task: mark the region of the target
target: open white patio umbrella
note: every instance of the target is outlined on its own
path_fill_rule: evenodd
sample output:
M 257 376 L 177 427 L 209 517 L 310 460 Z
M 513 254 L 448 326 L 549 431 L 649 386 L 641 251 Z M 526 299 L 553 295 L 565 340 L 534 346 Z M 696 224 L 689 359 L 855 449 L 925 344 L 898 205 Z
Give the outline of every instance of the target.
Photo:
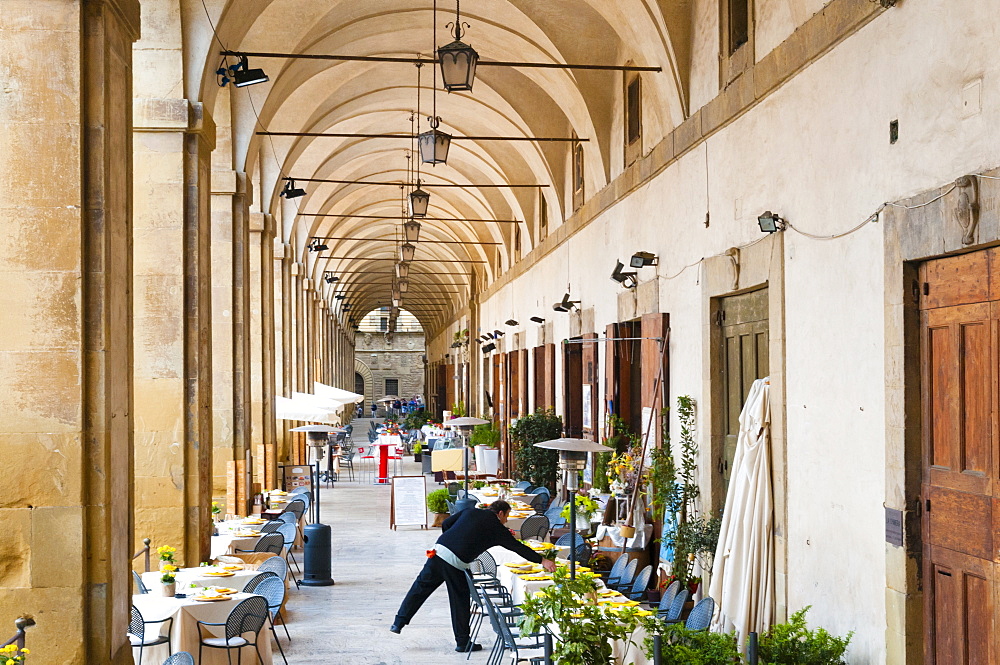
M 275 410 L 277 419 L 304 421 L 308 422 L 337 423 L 337 415 L 329 409 L 310 403 L 278 396 L 275 400 Z
M 365 400 L 365 396 L 318 382 L 314 382 L 314 393 L 317 397 L 330 398 L 347 403 L 357 403 Z
M 312 404 L 331 411 L 335 411 L 340 409 L 349 404 L 354 403 L 344 399 L 327 397 L 307 393 L 297 392 L 292 393 L 292 399 L 300 402 L 304 404 Z
M 718 602 L 718 612 L 713 622 L 713 630 L 724 632 L 736 631 L 739 643 L 744 645 L 748 632 L 760 632 L 771 625 L 773 616 L 774 575 L 773 520 L 773 500 L 770 471 L 769 380 L 765 378 L 754 381 L 740 416 L 740 428 L 708 594 Z

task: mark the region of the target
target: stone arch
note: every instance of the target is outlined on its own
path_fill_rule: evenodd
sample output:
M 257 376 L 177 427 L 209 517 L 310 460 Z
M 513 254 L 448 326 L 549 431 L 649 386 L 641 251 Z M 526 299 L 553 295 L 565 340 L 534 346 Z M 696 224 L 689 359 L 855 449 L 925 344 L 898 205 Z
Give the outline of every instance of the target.
M 355 372 L 361 375 L 364 380 L 365 387 L 364 388 L 365 401 L 364 406 L 366 410 L 374 399 L 374 377 L 372 372 L 368 365 L 359 359 L 355 357 Z

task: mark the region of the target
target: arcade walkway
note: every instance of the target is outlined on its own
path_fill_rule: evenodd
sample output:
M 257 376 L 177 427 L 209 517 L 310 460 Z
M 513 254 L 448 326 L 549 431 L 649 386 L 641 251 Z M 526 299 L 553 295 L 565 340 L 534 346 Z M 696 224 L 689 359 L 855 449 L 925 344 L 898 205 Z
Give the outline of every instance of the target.
M 443 585 L 427 602 L 412 624 L 397 636 L 388 630 L 399 604 L 424 562 L 424 551 L 437 539 L 438 529 L 426 531 L 413 527 L 401 527 L 395 532 L 389 528 L 389 489 L 357 481 L 339 481 L 333 490 L 325 489 L 321 492 L 321 520 L 333 529 L 333 575 L 335 587 L 303 588 L 293 593 L 289 609 L 289 628 L 292 640 L 289 648 L 279 627 L 290 665 L 341 663 L 347 665 L 435 665 L 466 662 L 466 655 L 455 653 L 446 593 Z M 368 419 L 357 419 L 354 432 L 360 444 L 368 427 Z M 420 466 L 408 458 L 404 463 L 404 474 L 419 475 Z M 471 663 L 485 661 L 488 650 L 473 655 Z M 491 635 L 489 640 L 479 639 L 487 646 L 493 643 Z M 428 490 L 437 488 L 429 477 Z M 280 665 L 280 659 L 275 648 L 275 664 Z

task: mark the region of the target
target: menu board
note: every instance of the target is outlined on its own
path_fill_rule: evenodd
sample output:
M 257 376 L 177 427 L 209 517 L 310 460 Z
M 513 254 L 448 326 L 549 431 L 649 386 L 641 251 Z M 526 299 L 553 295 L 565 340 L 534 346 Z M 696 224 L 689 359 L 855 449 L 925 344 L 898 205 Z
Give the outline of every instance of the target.
M 426 486 L 426 480 L 424 475 L 418 476 L 392 476 L 391 496 L 390 525 L 393 530 L 398 526 L 419 526 L 427 529 Z
M 313 467 L 306 465 L 287 465 L 283 467 L 284 483 L 284 491 L 290 491 L 297 487 L 305 487 L 311 489 L 312 479 Z

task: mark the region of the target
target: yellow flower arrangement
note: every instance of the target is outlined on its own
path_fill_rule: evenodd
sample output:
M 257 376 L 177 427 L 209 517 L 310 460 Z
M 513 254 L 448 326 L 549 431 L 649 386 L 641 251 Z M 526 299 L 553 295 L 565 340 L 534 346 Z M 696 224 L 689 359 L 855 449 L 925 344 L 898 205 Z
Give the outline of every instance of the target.
M 175 574 L 178 569 L 176 565 L 166 564 L 161 567 L 161 582 L 164 584 L 171 584 L 175 582 Z
M 169 546 L 165 545 L 157 548 L 157 552 L 159 556 L 160 561 L 173 563 L 176 551 L 176 548 Z
M 4 647 L 0 648 L 0 658 L 2 658 L 3 665 L 17 665 L 25 661 L 25 656 L 30 655 L 30 650 L 26 648 L 22 648 L 19 650 L 16 644 L 11 644 Z

